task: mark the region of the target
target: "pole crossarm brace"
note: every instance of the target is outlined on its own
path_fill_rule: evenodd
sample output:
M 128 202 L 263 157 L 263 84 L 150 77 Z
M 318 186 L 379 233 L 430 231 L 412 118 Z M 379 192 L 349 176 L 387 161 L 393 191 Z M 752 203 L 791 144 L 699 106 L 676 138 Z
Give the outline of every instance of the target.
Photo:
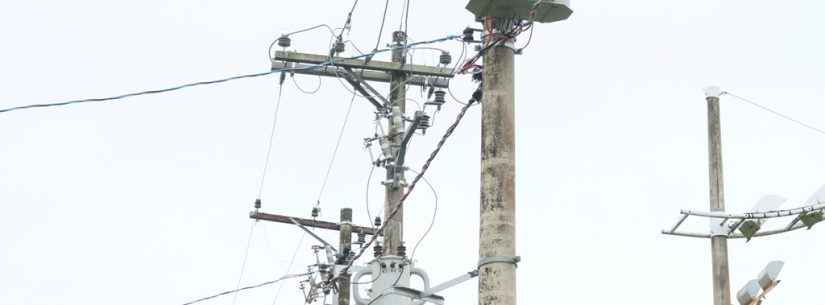
M 297 226 L 327 247 L 329 247 L 332 251 L 337 252 L 339 251 L 335 248 L 335 247 L 319 236 L 310 230 L 308 229 L 294 218 L 290 217 L 290 220 Z
M 296 222 L 306 227 L 310 227 L 329 230 L 338 231 L 340 230 L 340 224 L 336 223 L 303 218 L 284 216 L 280 215 L 263 213 L 255 211 L 252 211 L 249 216 L 251 219 L 275 222 L 289 224 L 295 224 Z M 362 226 L 352 225 L 352 233 L 361 233 L 369 235 L 375 235 L 378 231 L 374 228 Z
M 783 218 L 795 216 L 793 220 L 782 228 L 757 232 L 751 237 L 757 237 L 773 235 L 789 232 L 808 227 L 804 223 L 800 223 L 801 218 L 808 213 L 818 213 L 825 212 L 825 203 L 818 203 L 812 205 L 791 209 L 735 214 L 720 212 L 711 212 L 684 210 L 680 212 L 681 216 L 675 225 L 670 230 L 662 230 L 661 234 L 687 237 L 702 238 L 710 238 L 715 235 L 709 233 L 683 232 L 678 231 L 679 227 L 691 216 L 710 219 L 717 222 L 711 226 L 719 225 L 724 227 L 729 220 L 735 220 L 724 231 L 727 238 L 734 239 L 749 238 L 739 233 L 735 233 L 738 228 L 747 221 L 762 221 L 775 218 Z
M 353 88 L 363 95 L 376 107 L 379 112 L 386 112 L 387 105 L 390 105 L 390 102 L 372 87 L 356 74 L 355 74 L 351 68 L 344 68 L 344 71 L 339 72 L 343 75 L 345 80 L 353 86 Z M 380 99 L 381 101 L 376 100 L 376 98 Z

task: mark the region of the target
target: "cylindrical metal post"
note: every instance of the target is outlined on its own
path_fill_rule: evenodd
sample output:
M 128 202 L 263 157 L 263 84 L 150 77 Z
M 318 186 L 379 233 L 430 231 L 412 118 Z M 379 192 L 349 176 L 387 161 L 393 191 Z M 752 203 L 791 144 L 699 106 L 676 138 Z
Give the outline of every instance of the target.
M 342 260 L 346 263 L 348 259 L 350 259 L 349 255 L 351 250 L 352 224 L 352 208 L 345 208 L 340 211 L 339 247 Z M 351 279 L 349 274 L 340 277 L 339 282 L 338 301 L 337 305 L 349 305 L 350 301 Z
M 714 212 L 725 210 L 724 193 L 722 151 L 719 97 L 722 91 L 716 87 L 710 87 L 705 90 L 708 110 L 708 132 L 710 199 L 710 210 Z M 713 234 L 711 240 L 713 285 L 714 305 L 731 305 L 731 301 L 727 239 L 726 234 Z M 711 227 L 712 233 L 720 229 Z M 710 226 L 719 226 L 714 221 Z
M 384 207 L 386 226 L 384 231 L 385 255 L 397 255 L 398 246 L 402 245 L 403 239 L 403 206 L 391 220 L 389 216 L 402 197 L 405 187 L 403 183 L 405 183 L 403 165 L 397 157 L 403 140 L 405 124 L 403 119 L 406 101 L 406 85 L 407 73 L 401 72 L 393 72 L 391 76 L 390 88 L 391 116 L 388 123 L 389 139 L 392 147 L 391 151 L 395 158 L 392 164 L 388 164 L 386 168 L 385 201 Z M 406 63 L 406 48 L 397 48 L 392 51 L 392 63 Z M 406 32 L 396 30 L 393 34 L 393 41 L 396 47 L 406 43 Z
M 479 253 L 481 258 L 515 256 L 515 147 L 514 102 L 514 53 L 512 48 L 500 46 L 489 49 L 484 55 L 482 115 L 481 157 L 480 228 Z M 516 305 L 516 266 L 508 263 L 498 262 L 485 265 L 479 269 L 479 305 Z M 489 16 L 484 28 L 487 33 L 501 33 L 510 29 L 496 29 Z M 493 39 L 499 39 L 501 35 L 486 35 L 487 43 L 491 43 Z

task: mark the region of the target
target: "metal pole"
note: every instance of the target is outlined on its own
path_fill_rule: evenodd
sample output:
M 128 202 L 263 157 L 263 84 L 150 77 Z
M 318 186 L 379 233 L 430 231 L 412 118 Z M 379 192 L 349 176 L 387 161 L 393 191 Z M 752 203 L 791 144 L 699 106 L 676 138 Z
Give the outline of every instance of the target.
M 352 231 L 352 209 L 348 208 L 341 209 L 340 214 L 339 249 L 341 249 L 341 259 L 343 263 L 347 263 L 350 258 Z M 337 305 L 349 305 L 350 303 L 351 278 L 348 274 L 340 277 L 339 281 L 338 300 Z
M 515 168 L 514 105 L 514 53 L 512 49 L 504 46 L 490 48 L 484 56 L 482 115 L 482 129 L 480 213 L 480 231 L 479 254 L 482 258 L 515 256 Z M 516 265 L 500 262 L 483 265 L 479 271 L 479 305 L 516 305 Z M 492 35 L 488 35 L 491 31 L 500 33 L 508 29 L 495 29 L 491 17 L 485 23 L 486 39 L 498 39 Z
M 724 193 L 722 151 L 719 97 L 722 91 L 716 87 L 710 87 L 705 90 L 708 109 L 709 165 L 710 191 L 710 211 L 715 212 L 725 211 Z M 721 226 L 721 221 L 711 221 L 711 239 L 712 261 L 713 285 L 714 305 L 731 305 L 731 300 L 728 255 L 726 230 Z
M 402 245 L 403 239 L 403 208 L 399 209 L 397 214 L 392 220 L 388 217 L 400 200 L 404 192 L 405 184 L 403 165 L 399 161 L 398 155 L 404 135 L 405 126 L 403 116 L 405 111 L 406 95 L 406 80 L 408 76 L 406 72 L 392 72 L 390 86 L 391 116 L 388 123 L 389 139 L 392 149 L 392 153 L 395 157 L 392 163 L 386 166 L 387 180 L 385 184 L 385 202 L 384 206 L 386 225 L 384 232 L 385 254 L 390 255 L 397 255 L 398 247 Z M 392 51 L 392 62 L 405 64 L 406 59 L 406 49 L 397 48 Z M 397 46 L 406 43 L 406 32 L 396 30 L 393 34 L 393 43 Z

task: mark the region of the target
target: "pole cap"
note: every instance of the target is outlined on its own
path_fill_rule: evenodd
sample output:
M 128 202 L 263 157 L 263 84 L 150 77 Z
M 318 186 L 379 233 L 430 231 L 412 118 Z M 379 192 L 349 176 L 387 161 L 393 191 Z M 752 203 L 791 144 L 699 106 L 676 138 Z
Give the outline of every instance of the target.
M 707 98 L 712 97 L 718 98 L 722 95 L 723 91 L 717 86 L 709 86 L 704 89 L 704 92 Z

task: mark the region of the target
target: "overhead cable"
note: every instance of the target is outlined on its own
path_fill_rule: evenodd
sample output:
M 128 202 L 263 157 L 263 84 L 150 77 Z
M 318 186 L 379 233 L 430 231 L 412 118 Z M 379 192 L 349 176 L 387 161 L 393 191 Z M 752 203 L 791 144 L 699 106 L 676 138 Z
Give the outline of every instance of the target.
M 410 256 L 410 260 L 414 259 L 416 251 L 425 238 L 426 238 L 434 226 L 436 218 L 438 211 L 438 195 L 436 190 L 431 183 L 427 180 L 425 176 L 422 176 L 422 180 L 425 182 L 432 192 L 434 199 L 434 206 L 433 215 L 431 219 L 430 223 L 428 227 L 416 243 L 412 251 Z M 414 170 L 410 169 L 409 170 L 416 174 L 420 173 Z
M 222 296 L 246 290 L 262 287 L 269 285 L 288 279 L 300 277 L 308 275 L 308 273 L 304 273 L 300 274 L 291 274 L 283 276 L 275 280 L 265 282 L 253 285 L 243 287 L 236 289 L 223 292 L 213 295 L 195 300 L 181 304 L 184 305 L 191 305 Z
M 325 174 L 316 202 L 316 207 L 320 205 L 320 201 L 322 196 L 324 192 L 332 169 L 345 131 L 356 96 L 357 95 L 353 94 L 348 106 L 346 113 L 335 144 L 332 155 Z
M 270 160 L 271 152 L 273 144 L 274 137 L 276 130 L 278 120 L 278 116 L 281 103 L 282 94 L 283 88 L 282 82 L 279 86 L 275 107 L 273 114 L 273 118 L 268 140 L 267 145 L 267 150 L 265 155 L 265 159 L 258 190 L 257 196 L 256 198 L 260 200 L 268 171 Z
M 325 62 L 298 68 L 291 68 L 275 69 L 266 72 L 247 74 L 212 80 L 195 82 L 162 89 L 150 90 L 124 94 L 115 96 L 99 98 L 90 98 L 51 103 L 33 104 L 0 109 L 0 113 L 8 112 L 27 109 L 63 106 L 82 103 L 102 102 L 118 100 L 130 97 L 163 93 L 174 91 L 191 87 L 216 84 L 235 80 L 260 77 L 278 73 L 290 71 L 309 70 L 327 66 L 334 64 L 335 58 Z M 436 43 L 455 39 L 459 37 L 458 35 L 452 35 L 442 38 L 410 44 L 399 45 L 377 50 L 364 54 L 347 58 L 345 59 L 360 59 L 391 51 L 395 49 L 406 49 L 420 45 Z
M 233 295 L 232 304 L 235 305 L 237 298 L 237 292 L 238 292 L 243 278 L 250 248 L 251 248 L 252 239 L 254 234 L 254 230 L 257 223 L 257 221 L 253 221 L 251 225 L 246 248 L 245 250 L 240 273 L 236 287 L 235 292 Z
M 729 95 L 739 100 L 747 103 L 759 108 L 763 110 L 771 113 L 779 117 L 797 124 L 801 126 L 816 132 L 822 135 L 825 135 L 825 130 L 816 127 L 806 123 L 784 114 L 762 105 L 755 102 L 751 100 L 737 95 L 726 91 L 722 93 L 728 95 Z

